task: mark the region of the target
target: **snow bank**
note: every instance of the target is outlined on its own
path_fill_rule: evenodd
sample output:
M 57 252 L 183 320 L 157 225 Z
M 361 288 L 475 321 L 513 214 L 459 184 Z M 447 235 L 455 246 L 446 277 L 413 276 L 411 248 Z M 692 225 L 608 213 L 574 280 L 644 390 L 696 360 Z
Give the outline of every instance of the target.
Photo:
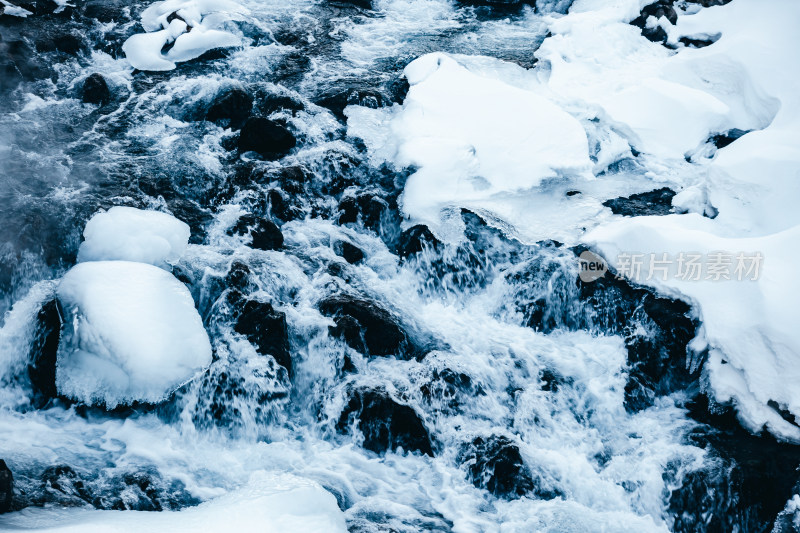
M 78 264 L 63 277 L 57 289 L 57 295 L 64 309 L 64 329 L 58 355 L 56 380 L 59 393 L 88 404 L 102 404 L 109 408 L 134 401 L 155 403 L 162 400 L 178 387 L 192 378 L 211 362 L 211 345 L 188 289 L 169 273 L 152 265 L 123 261 L 98 261 Z
M 87 223 L 83 233 L 85 240 L 79 248 L 78 262 L 115 260 L 141 262 L 163 267 L 172 262 L 177 261 L 186 249 L 190 235 L 190 229 L 188 225 L 168 214 L 155 211 L 142 210 L 130 207 L 116 206 L 107 211 L 95 214 Z
M 796 209 L 800 194 L 800 103 L 800 63 L 796 54 L 796 30 L 793 21 L 800 19 L 800 4 L 786 0 L 771 0 L 763 2 L 734 2 L 680 17 L 670 37 L 674 43 L 680 35 L 722 34 L 717 43 L 702 49 L 686 49 L 654 66 L 661 75 L 711 95 L 730 109 L 713 128 L 707 109 L 689 114 L 697 120 L 680 128 L 706 128 L 710 132 L 729 127 L 757 129 L 718 151 L 714 158 L 698 166 L 699 182 L 674 198 L 684 211 L 708 212 L 703 204 L 710 204 L 719 215 L 712 220 L 695 215 L 627 219 L 599 227 L 587 235 L 584 241 L 597 247 L 613 263 L 619 265 L 618 252 L 657 253 L 701 252 L 706 254 L 718 251 L 760 253 L 763 257 L 762 275 L 755 281 L 699 281 L 656 278 L 639 280 L 673 295 L 683 296 L 696 303 L 703 321 L 703 337 L 694 344 L 710 348 L 705 372 L 714 397 L 721 402 L 733 402 L 743 423 L 756 432 L 765 427 L 779 438 L 800 442 L 800 427 L 784 418 L 800 417 L 800 335 L 796 297 L 800 292 L 797 265 L 800 261 L 800 210 Z M 671 150 L 676 147 L 652 134 L 647 140 Z M 663 103 L 663 98 L 653 97 L 643 106 L 655 109 Z M 685 105 L 700 106 L 699 98 L 685 97 Z M 575 75 L 564 78 L 564 87 L 575 79 Z M 649 256 L 645 256 L 643 270 L 649 268 Z M 667 121 L 662 132 L 676 125 Z
M 240 37 L 223 29 L 226 22 L 239 19 L 248 11 L 236 3 L 223 0 L 169 0 L 162 2 L 157 2 L 146 9 L 141 16 L 142 25 L 148 33 L 132 35 L 122 46 L 128 60 L 134 68 L 147 71 L 164 71 L 176 68 L 176 63 L 193 59 L 212 49 L 238 46 L 242 44 Z M 173 44 L 165 53 L 161 51 L 169 44 Z
M 247 486 L 201 505 L 179 511 L 148 512 L 144 511 L 99 511 L 83 509 L 49 509 L 29 508 L 0 518 L 0 525 L 4 529 L 57 533 L 166 531 L 182 533 L 234 531 L 238 533 L 323 532 L 347 532 L 344 517 L 338 507 L 334 496 L 314 482 L 286 474 L 277 475 L 259 471 L 253 474 Z
M 389 113 L 350 106 L 347 110 L 349 134 L 363 138 L 374 153 L 402 167 L 419 168 L 408 180 L 402 198 L 403 211 L 415 221 L 424 223 L 441 236 L 446 237 L 441 214 L 443 210 L 461 207 L 484 208 L 492 199 L 539 187 L 544 180 L 564 174 L 586 174 L 590 167 L 586 135 L 579 122 L 557 106 L 534 92 L 520 88 L 468 67 L 468 59 L 435 52 L 419 58 L 406 67 L 405 74 L 411 86 L 404 104 Z M 374 134 L 376 128 L 387 132 L 381 137 Z M 495 60 L 496 68 L 504 68 L 503 62 Z M 518 75 L 525 76 L 525 71 L 520 69 Z

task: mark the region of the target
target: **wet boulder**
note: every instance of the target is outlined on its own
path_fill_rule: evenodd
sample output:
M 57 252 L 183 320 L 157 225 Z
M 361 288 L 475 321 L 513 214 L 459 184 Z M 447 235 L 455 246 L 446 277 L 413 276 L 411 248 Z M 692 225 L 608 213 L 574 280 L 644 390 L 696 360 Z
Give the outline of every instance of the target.
M 377 228 L 389 206 L 386 200 L 375 194 L 369 193 L 364 193 L 354 197 L 346 197 L 341 200 L 338 207 L 339 212 L 339 216 L 338 220 L 340 224 L 351 223 L 355 223 L 361 220 L 365 227 L 373 229 Z
M 31 81 L 48 77 L 52 74 L 52 70 L 39 58 L 31 47 L 24 40 L 11 40 L 7 41 L 0 41 L 0 90 L 14 89 L 18 84 L 24 81 Z
M 366 348 L 366 355 L 376 355 L 380 356 L 395 355 L 405 356 L 409 354 L 409 341 L 405 332 L 396 318 L 389 312 L 375 302 L 346 294 L 341 293 L 323 299 L 318 306 L 323 315 L 333 318 L 337 325 L 332 329 L 332 333 L 341 335 L 341 338 L 357 351 Z M 361 336 L 355 337 L 353 321 L 360 326 Z M 347 323 L 341 322 L 347 316 Z M 349 332 L 344 336 L 343 331 Z
M 488 437 L 478 437 L 464 447 L 461 456 L 462 463 L 466 465 L 469 479 L 476 487 L 485 489 L 498 498 L 514 499 L 527 495 L 532 494 L 541 499 L 552 499 L 558 496 L 556 492 L 542 488 L 535 480 L 529 468 L 525 465 L 518 446 L 506 436 L 492 435 Z
M 70 32 L 59 32 L 53 35 L 45 35 L 36 41 L 36 49 L 40 52 L 60 52 L 69 55 L 78 55 L 84 48 L 84 44 L 80 36 Z
M 127 17 L 124 16 L 128 8 L 126 3 L 121 0 L 88 0 L 83 6 L 83 13 L 87 18 L 94 19 L 104 23 L 116 22 L 119 23 L 123 22 Z
M 433 452 L 430 435 L 420 416 L 411 406 L 401 403 L 392 397 L 384 390 L 378 389 L 361 388 L 350 391 L 349 397 L 337 423 L 337 430 L 346 434 L 356 427 L 363 436 L 363 447 L 368 450 L 379 453 L 401 448 L 407 452 L 413 451 L 432 456 Z
M 71 467 L 67 465 L 55 465 L 47 468 L 42 474 L 41 479 L 45 496 L 45 501 L 55 503 L 61 506 L 82 506 L 91 501 L 91 498 L 83 480 L 79 474 Z
M 364 257 L 364 253 L 361 249 L 347 241 L 338 241 L 334 243 L 334 250 L 337 254 L 351 264 L 356 264 L 362 261 Z
M 111 94 L 108 85 L 104 77 L 98 73 L 93 73 L 84 80 L 81 90 L 81 100 L 86 103 L 103 105 L 111 100 Z
M 284 238 L 280 229 L 275 223 L 270 220 L 250 214 L 246 214 L 236 224 L 228 233 L 242 235 L 249 233 L 252 239 L 251 244 L 251 248 L 262 250 L 277 250 L 283 247 Z
M 250 281 L 251 270 L 243 261 L 234 260 L 231 265 L 228 272 L 225 277 L 225 287 L 241 291 L 245 290 Z
M 13 499 L 13 489 L 14 485 L 13 474 L 6 464 L 4 460 L 0 459 L 0 514 L 5 513 L 11 510 Z
M 316 99 L 314 103 L 331 111 L 335 116 L 341 120 L 345 120 L 344 110 L 347 106 L 352 105 L 377 109 L 386 105 L 386 99 L 381 93 L 373 89 L 355 88 L 345 88 L 347 89 L 330 92 Z M 370 0 L 366 0 L 366 4 Z
M 253 106 L 253 99 L 251 95 L 241 88 L 233 87 L 219 93 L 209 108 L 206 117 L 208 121 L 218 123 L 236 129 L 241 127 L 249 116 Z
M 242 127 L 239 139 L 238 146 L 240 152 L 255 152 L 268 160 L 276 160 L 288 154 L 296 145 L 296 140 L 293 134 L 284 126 L 277 122 L 264 117 L 250 117 Z
M 397 246 L 397 253 L 402 257 L 407 257 L 418 253 L 427 247 L 438 247 L 441 243 L 425 225 L 416 225 L 404 231 L 403 231 L 399 238 Z
M 53 299 L 43 305 L 37 314 L 34 326 L 33 340 L 30 351 L 27 371 L 34 393 L 35 403 L 40 404 L 46 403 L 48 399 L 56 397 L 57 393 L 56 384 L 56 364 L 58 348 L 61 333 L 62 313 L 57 300 Z
M 232 292 L 228 299 L 235 310 L 234 330 L 248 339 L 260 354 L 271 356 L 291 374 L 292 370 L 292 362 L 289 347 L 289 336 L 285 313 L 275 310 L 271 304 L 253 299 L 245 299 L 240 293 Z

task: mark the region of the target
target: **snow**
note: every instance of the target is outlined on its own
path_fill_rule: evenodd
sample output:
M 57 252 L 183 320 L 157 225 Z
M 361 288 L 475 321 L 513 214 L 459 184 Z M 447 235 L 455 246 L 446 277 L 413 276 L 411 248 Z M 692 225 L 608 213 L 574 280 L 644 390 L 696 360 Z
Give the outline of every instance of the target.
M 316 483 L 286 474 L 270 474 L 257 470 L 245 487 L 195 507 L 177 511 L 148 512 L 144 511 L 98 511 L 83 509 L 42 509 L 32 508 L 0 518 L 0 526 L 18 531 L 31 531 L 55 533 L 82 532 L 120 532 L 158 531 L 183 532 L 214 531 L 234 531 L 238 533 L 321 532 L 346 532 L 344 517 L 333 496 Z
M 64 310 L 64 329 L 57 359 L 57 388 L 61 394 L 87 404 L 100 404 L 110 408 L 135 401 L 155 403 L 164 399 L 179 386 L 192 379 L 211 362 L 211 348 L 209 339 L 188 289 L 169 273 L 152 265 L 123 261 L 97 261 L 77 264 L 63 277 L 57 288 L 57 295 Z
M 28 15 L 32 15 L 33 13 L 25 9 L 15 5 L 5 0 L 0 0 L 1 7 L 0 12 L 5 15 L 14 16 L 23 18 L 27 18 Z
M 554 104 L 533 92 L 512 85 L 470 69 L 460 57 L 434 52 L 420 58 L 406 66 L 405 73 L 411 87 L 402 108 L 396 108 L 376 124 L 373 117 L 380 112 L 354 107 L 347 108 L 349 134 L 364 138 L 371 150 L 403 167 L 413 167 L 418 169 L 408 180 L 402 198 L 403 211 L 415 221 L 425 223 L 435 232 L 444 237 L 441 212 L 454 207 L 480 207 L 494 198 L 539 187 L 544 180 L 564 174 L 586 174 L 590 167 L 586 135 L 578 121 Z M 377 140 L 371 133 L 376 128 L 387 128 L 388 134 Z M 503 62 L 497 61 L 498 68 L 503 68 Z
M 145 71 L 165 71 L 175 69 L 176 63 L 190 60 L 198 57 L 211 49 L 240 46 L 242 42 L 240 37 L 223 29 L 228 21 L 240 20 L 247 10 L 236 3 L 222 0 L 169 0 L 155 3 L 143 11 L 141 18 L 142 25 L 148 33 L 132 35 L 123 45 L 123 50 L 129 62 L 134 68 Z M 168 44 L 173 44 L 165 54 L 161 50 Z M 168 18 L 173 14 L 178 16 L 168 22 Z
M 83 234 L 85 239 L 78 251 L 78 262 L 119 260 L 146 263 L 161 267 L 165 267 L 179 259 L 186 249 L 190 235 L 190 229 L 187 224 L 166 213 L 121 206 L 116 206 L 106 211 L 97 213 L 87 223 Z

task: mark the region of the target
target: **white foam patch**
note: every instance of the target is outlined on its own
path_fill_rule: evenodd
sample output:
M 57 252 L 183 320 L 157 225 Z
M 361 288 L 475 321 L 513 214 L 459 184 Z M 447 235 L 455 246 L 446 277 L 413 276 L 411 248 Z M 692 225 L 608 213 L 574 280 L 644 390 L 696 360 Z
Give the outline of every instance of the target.
M 148 512 L 144 511 L 97 511 L 82 509 L 39 509 L 31 508 L 2 519 L 1 525 L 15 530 L 57 533 L 125 532 L 154 531 L 186 532 L 211 531 L 235 531 L 239 533 L 322 532 L 347 532 L 345 521 L 333 495 L 314 482 L 285 474 L 271 474 L 257 470 L 244 487 L 196 507 L 175 511 Z
M 61 394 L 88 404 L 102 404 L 109 408 L 135 401 L 155 403 L 164 399 L 179 386 L 191 379 L 211 362 L 211 348 L 209 339 L 188 289 L 168 272 L 150 265 L 123 261 L 98 261 L 78 264 L 65 275 L 58 286 L 57 295 L 63 307 L 65 325 L 58 354 L 56 380 L 58 389 Z
M 78 262 L 119 260 L 146 263 L 162 267 L 177 261 L 186 249 L 190 235 L 190 229 L 187 224 L 166 213 L 121 206 L 116 206 L 106 211 L 95 214 L 87 223 L 83 233 L 85 239 L 78 251 Z

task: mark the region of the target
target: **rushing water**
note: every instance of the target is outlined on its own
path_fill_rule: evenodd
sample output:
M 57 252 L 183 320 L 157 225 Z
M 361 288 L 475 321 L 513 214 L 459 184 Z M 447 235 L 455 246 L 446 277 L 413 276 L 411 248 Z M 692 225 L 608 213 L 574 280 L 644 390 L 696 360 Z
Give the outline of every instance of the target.
M 798 453 L 790 446 L 746 434 L 728 412 L 710 412 L 698 383 L 703 354 L 686 355 L 697 324 L 689 307 L 621 282 L 579 283 L 576 251 L 553 241 L 524 246 L 464 211 L 465 241 L 446 245 L 402 226 L 398 200 L 407 174 L 369 163 L 363 143 L 346 135 L 340 92 L 361 92 L 348 103 L 381 106 L 403 101 L 402 67 L 430 50 L 494 56 L 531 68 L 535 49 L 548 32 L 541 13 L 566 8 L 558 1 L 501 14 L 436 0 L 385 0 L 373 11 L 304 0 L 244 2 L 250 13 L 238 26 L 248 39 L 244 48 L 208 54 L 164 74 L 131 71 L 120 57 L 122 41 L 138 30 L 136 14 L 147 5 L 92 1 L 24 19 L 0 16 L 0 49 L 28 69 L 5 77 L 0 100 L 0 310 L 7 312 L 0 336 L 0 452 L 17 481 L 13 508 L 48 505 L 147 510 L 181 509 L 219 496 L 244 484 L 253 470 L 288 472 L 317 482 L 335 495 L 351 531 L 497 531 L 502 526 L 517 531 L 767 531 L 791 494 Z M 124 205 L 168 211 L 192 226 L 192 245 L 173 271 L 191 290 L 212 341 L 215 359 L 209 371 L 160 405 L 103 411 L 58 399 L 37 403 L 25 370 L 36 317 L 49 285 L 73 265 L 85 222 L 97 209 Z M 298 140 L 298 149 L 276 162 L 256 160 L 236 153 L 237 132 L 204 120 L 217 95 L 234 86 L 254 95 L 253 113 L 285 121 Z M 270 303 L 276 315 L 285 314 L 290 371 L 260 352 L 238 317 L 242 298 Z M 274 219 L 285 238 L 281 250 L 258 250 L 233 229 L 249 216 Z M 79 101 L 84 77 L 101 72 L 111 88 L 111 101 L 99 106 Z M 355 339 L 333 320 L 346 304 L 363 314 Z M 47 41 L 77 36 L 77 50 L 49 50 Z

